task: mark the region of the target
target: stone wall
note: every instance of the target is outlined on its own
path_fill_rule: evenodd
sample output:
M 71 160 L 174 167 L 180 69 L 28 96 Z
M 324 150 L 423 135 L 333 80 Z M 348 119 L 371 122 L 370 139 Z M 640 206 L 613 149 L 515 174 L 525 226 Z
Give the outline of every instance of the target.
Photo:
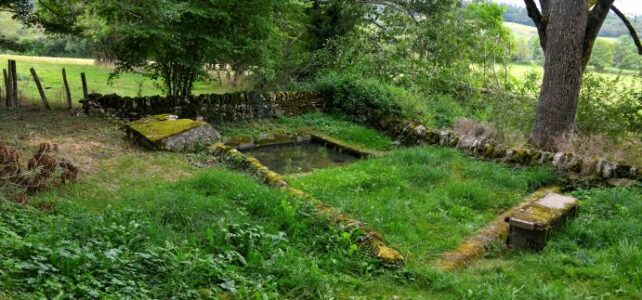
M 570 153 L 561 152 L 555 153 L 521 147 L 508 148 L 492 139 L 487 139 L 470 136 L 461 136 L 450 130 L 437 130 L 428 128 L 418 121 L 411 121 L 396 117 L 383 117 L 378 120 L 370 120 L 371 124 L 407 146 L 423 144 L 431 144 L 455 147 L 475 156 L 486 159 L 506 163 L 524 166 L 534 166 L 538 165 L 549 166 L 571 179 L 583 178 L 605 180 L 617 178 L 624 178 L 642 181 L 642 168 L 619 163 L 596 159 L 592 159 Z
M 176 98 L 156 96 L 148 97 L 123 97 L 113 94 L 109 95 L 91 94 L 86 101 L 82 101 L 84 110 L 91 115 L 104 115 L 125 120 L 136 120 L 146 116 L 162 114 L 174 114 L 184 118 L 194 118 L 201 117 L 212 123 L 218 123 L 224 121 L 233 121 L 298 115 L 311 112 L 325 110 L 326 102 L 321 93 L 315 92 L 236 92 L 238 93 L 198 95 L 185 98 Z

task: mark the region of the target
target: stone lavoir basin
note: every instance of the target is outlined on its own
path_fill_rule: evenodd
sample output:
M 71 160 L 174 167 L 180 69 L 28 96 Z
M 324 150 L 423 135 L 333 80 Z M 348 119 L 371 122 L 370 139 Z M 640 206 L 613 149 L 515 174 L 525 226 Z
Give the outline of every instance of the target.
M 281 144 L 267 145 L 253 148 L 246 150 L 241 150 L 246 154 L 251 155 L 257 159 L 271 170 L 281 174 L 288 174 L 305 173 L 310 172 L 316 169 L 329 168 L 343 166 L 359 160 L 360 158 L 354 154 L 337 147 L 327 145 L 323 143 L 308 140 L 307 141 Z

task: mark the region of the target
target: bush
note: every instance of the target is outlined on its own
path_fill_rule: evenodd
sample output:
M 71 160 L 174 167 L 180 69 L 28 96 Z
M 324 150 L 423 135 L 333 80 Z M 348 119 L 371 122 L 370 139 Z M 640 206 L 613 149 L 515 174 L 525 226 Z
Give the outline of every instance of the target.
M 383 83 L 375 79 L 369 78 L 363 78 L 352 75 L 332 73 L 319 78 L 313 85 L 315 89 L 321 91 L 329 97 L 330 101 L 330 106 L 336 112 L 344 115 L 353 121 L 360 122 L 370 122 L 378 120 L 381 116 L 393 116 L 407 118 L 416 118 L 424 116 L 427 110 L 419 95 L 389 84 Z
M 635 82 L 628 82 L 620 80 L 620 78 L 608 79 L 602 76 L 593 74 L 589 74 L 584 78 L 580 102 L 579 100 L 576 125 L 578 130 L 583 133 L 599 133 L 608 135 L 612 137 L 619 137 L 627 135 L 627 133 L 637 133 L 642 132 L 642 85 Z
M 467 116 L 466 111 L 463 106 L 452 97 L 453 96 L 442 94 L 438 94 L 436 95 L 431 95 L 426 98 L 426 104 L 429 108 L 429 114 L 424 118 L 426 125 L 437 128 L 444 128 L 452 126 L 455 120 L 460 117 Z

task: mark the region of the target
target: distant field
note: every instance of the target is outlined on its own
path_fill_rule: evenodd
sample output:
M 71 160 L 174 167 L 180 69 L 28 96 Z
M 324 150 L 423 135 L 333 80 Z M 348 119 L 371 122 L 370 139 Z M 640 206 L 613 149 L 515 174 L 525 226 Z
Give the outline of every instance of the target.
M 588 72 L 592 71 L 607 78 L 614 79 L 619 76 L 623 80 L 642 80 L 636 71 L 629 70 L 625 70 L 613 68 L 607 68 L 606 70 L 599 72 L 594 71 L 592 67 L 589 67 Z M 509 67 L 509 71 L 511 75 L 518 79 L 523 79 L 530 72 L 536 72 L 540 74 L 540 77 L 543 73 L 543 67 L 538 65 L 512 64 Z
M 45 89 L 46 96 L 51 104 L 55 106 L 63 106 L 65 102 L 64 88 L 62 77 L 62 68 L 66 68 L 72 96 L 75 105 L 79 105 L 78 101 L 82 98 L 82 87 L 80 76 L 82 72 L 86 72 L 89 92 L 94 92 L 106 94 L 113 93 L 125 96 L 134 96 L 139 95 L 148 96 L 162 94 L 162 90 L 158 87 L 160 82 L 146 77 L 141 74 L 131 73 L 124 74 L 118 78 L 113 80 L 112 84 L 108 83 L 109 74 L 113 71 L 113 67 L 103 66 L 96 66 L 93 59 L 38 57 L 7 55 L 0 54 L 0 68 L 6 68 L 6 60 L 11 59 L 16 60 L 19 79 L 19 90 L 21 97 L 27 101 L 38 103 L 40 98 L 29 69 L 34 67 Z M 194 94 L 213 93 L 223 93 L 231 90 L 226 87 L 220 87 L 217 82 L 196 82 L 194 90 Z M 3 94 L 4 96 L 4 86 L 2 85 Z
M 537 29 L 534 27 L 516 23 L 508 22 L 504 22 L 504 25 L 510 29 L 517 38 L 522 38 L 527 40 L 538 37 Z M 618 40 L 616 38 L 598 37 L 598 39 L 614 43 Z

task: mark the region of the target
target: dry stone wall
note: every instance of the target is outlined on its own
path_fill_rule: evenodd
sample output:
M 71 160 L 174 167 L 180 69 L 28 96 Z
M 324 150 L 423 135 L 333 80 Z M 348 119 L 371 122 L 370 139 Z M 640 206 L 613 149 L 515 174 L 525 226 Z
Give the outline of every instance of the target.
M 299 91 L 295 92 L 242 92 L 223 94 L 213 94 L 192 96 L 185 98 L 177 98 L 156 96 L 148 97 L 123 97 L 113 94 L 109 95 L 91 94 L 87 100 L 82 101 L 84 111 L 91 115 L 104 115 L 129 121 L 139 119 L 146 116 L 162 114 L 174 114 L 184 118 L 196 118 L 201 117 L 211 123 L 217 123 L 225 121 L 234 121 L 297 115 L 324 110 L 326 106 L 326 102 L 322 94 L 317 92 Z
M 638 167 L 609 161 L 592 159 L 566 152 L 554 153 L 522 147 L 508 148 L 492 139 L 482 138 L 471 136 L 461 136 L 450 130 L 437 130 L 428 128 L 418 121 L 411 121 L 396 117 L 389 116 L 374 120 L 370 120 L 372 124 L 407 146 L 423 144 L 431 144 L 455 147 L 475 156 L 504 163 L 526 166 L 534 166 L 538 165 L 549 166 L 570 178 L 590 178 L 604 180 L 615 178 L 624 178 L 642 181 L 642 169 Z

